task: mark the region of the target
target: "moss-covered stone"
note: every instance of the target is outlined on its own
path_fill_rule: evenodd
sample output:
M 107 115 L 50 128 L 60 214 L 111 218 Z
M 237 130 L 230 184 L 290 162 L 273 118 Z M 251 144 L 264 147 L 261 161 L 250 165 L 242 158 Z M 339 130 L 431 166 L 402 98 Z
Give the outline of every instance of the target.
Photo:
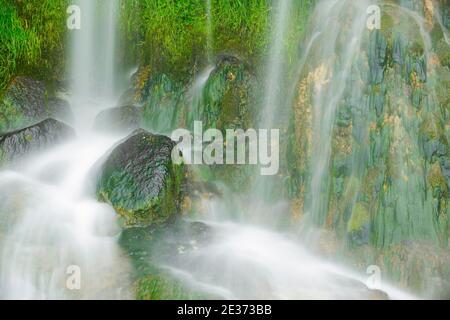
M 257 105 L 257 95 L 258 85 L 257 80 L 249 65 L 235 57 L 224 55 L 218 58 L 214 70 L 212 70 L 201 94 L 201 98 L 194 102 L 193 109 L 189 114 L 187 120 L 187 127 L 192 129 L 194 121 L 203 121 L 204 128 L 216 128 L 220 130 L 239 128 L 244 130 L 251 127 L 255 119 L 255 108 Z
M 52 117 L 66 121 L 71 119 L 70 108 L 66 102 L 61 99 L 54 97 L 49 97 L 49 93 L 44 83 L 33 79 L 29 77 L 16 77 L 7 88 L 0 102 L 0 133 L 20 129 L 34 124 L 47 118 Z
M 146 276 L 138 280 L 136 286 L 136 299 L 141 300 L 192 300 L 205 299 L 207 295 L 199 293 L 185 285 L 181 280 L 177 279 L 170 275 L 162 273 Z
M 198 246 L 204 245 L 210 241 L 211 235 L 210 228 L 204 224 L 199 222 L 187 222 L 181 219 L 176 219 L 170 222 L 146 227 L 137 227 L 124 229 L 121 234 L 119 241 L 120 245 L 130 257 L 130 260 L 134 268 L 135 288 L 136 298 L 144 300 L 177 299 L 208 299 L 213 297 L 193 288 L 170 272 L 159 267 L 162 264 L 172 264 L 179 260 L 183 261 L 186 253 L 196 250 Z
M 431 185 L 433 197 L 438 198 L 446 198 L 448 195 L 448 188 L 445 177 L 443 175 L 441 170 L 441 166 L 437 162 L 433 164 L 428 173 L 428 183 Z
M 395 246 L 402 246 L 406 243 L 420 243 L 436 253 L 439 247 L 446 248 L 448 240 L 449 192 L 450 163 L 449 158 L 449 82 L 450 76 L 446 60 L 447 46 L 441 30 L 434 30 L 429 39 L 423 32 L 432 31 L 433 24 L 429 24 L 429 15 L 424 21 L 425 29 L 421 30 L 415 18 L 407 12 L 384 2 L 382 9 L 382 25 L 379 31 L 363 31 L 360 52 L 356 53 L 348 78 L 357 80 L 347 82 L 335 104 L 336 110 L 333 126 L 330 130 L 331 151 L 328 159 L 315 159 L 313 154 L 315 141 L 314 135 L 322 136 L 325 130 L 314 132 L 315 98 L 315 85 L 325 91 L 326 86 L 340 87 L 342 79 L 337 78 L 345 50 L 335 50 L 334 64 L 326 61 L 314 61 L 313 54 L 306 63 L 297 85 L 297 95 L 293 105 L 293 118 L 290 124 L 288 157 L 289 171 L 288 187 L 295 204 L 301 204 L 301 212 L 309 212 L 310 197 L 317 197 L 321 203 L 316 221 L 324 228 L 329 229 L 342 239 L 350 240 L 351 246 L 346 248 L 356 251 L 361 247 L 376 250 L 381 254 Z M 317 160 L 328 161 L 319 194 L 311 194 L 311 168 Z M 392 258 L 394 267 L 386 272 L 396 272 L 407 269 L 408 276 L 413 277 L 405 259 Z M 438 10 L 432 11 L 434 3 L 427 1 L 425 10 L 423 1 L 415 1 L 418 11 L 436 15 Z M 424 283 L 424 276 L 418 275 L 413 282 Z M 422 271 L 428 267 L 420 265 L 417 269 Z M 327 79 L 320 84 L 319 79 Z
M 47 119 L 35 125 L 22 129 L 0 135 L 0 165 L 11 164 L 33 154 L 33 153 L 43 151 L 57 144 L 65 141 L 75 136 L 75 131 L 65 124 L 53 119 Z
M 144 102 L 143 109 L 143 124 L 147 129 L 164 133 L 170 133 L 174 130 L 183 126 L 184 122 L 183 116 L 186 111 L 184 87 L 181 84 L 174 81 L 166 74 L 160 74 L 150 78 L 148 85 L 147 98 Z
M 134 106 L 121 106 L 123 107 L 118 107 L 104 110 L 97 115 L 94 124 L 94 128 L 101 131 L 114 132 L 130 132 L 141 127 L 142 119 L 142 108 Z
M 124 225 L 128 227 L 133 226 L 143 226 L 162 223 L 179 214 L 182 197 L 182 185 L 184 177 L 184 169 L 182 165 L 172 164 L 171 153 L 176 144 L 167 137 L 159 135 L 154 135 L 141 129 L 135 131 L 112 151 L 101 167 L 97 187 L 97 196 L 99 200 L 110 203 L 121 217 Z

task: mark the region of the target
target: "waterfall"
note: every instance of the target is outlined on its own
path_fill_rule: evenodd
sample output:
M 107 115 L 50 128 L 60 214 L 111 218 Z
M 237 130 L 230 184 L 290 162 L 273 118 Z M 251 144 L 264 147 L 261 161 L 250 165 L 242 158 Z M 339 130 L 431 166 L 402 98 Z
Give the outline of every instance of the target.
M 13 171 L 0 171 L 0 184 L 4 194 L 0 197 L 5 200 L 0 208 L 2 215 L 0 223 L 0 298 L 7 299 L 105 299 L 132 298 L 129 288 L 130 265 L 116 242 L 120 230 L 116 223 L 116 214 L 110 206 L 97 202 L 89 187 L 93 178 L 90 173 L 94 165 L 117 141 L 120 137 L 100 135 L 92 131 L 92 123 L 97 112 L 104 108 L 113 106 L 114 58 L 116 16 L 115 12 L 118 1 L 102 1 L 80 0 L 74 3 L 81 8 L 81 30 L 70 30 L 71 51 L 68 55 L 71 62 L 72 90 L 71 103 L 76 119 L 77 139 L 35 156 L 28 162 Z
M 117 15 L 119 0 L 77 0 L 74 5 L 78 5 L 81 11 L 81 28 L 73 30 L 69 33 L 70 45 L 71 50 L 70 54 L 72 83 L 72 104 L 75 109 L 76 124 L 82 132 L 91 130 L 92 122 L 96 114 L 101 109 L 105 107 L 100 104 L 107 103 L 112 104 L 115 100 L 114 91 L 115 75 L 116 27 Z
M 292 6 L 292 0 L 282 0 L 276 1 L 278 5 L 274 8 L 275 12 L 272 13 L 273 29 L 271 37 L 271 45 L 269 55 L 266 66 L 266 70 L 265 92 L 261 114 L 260 128 L 272 128 L 274 124 L 275 116 L 279 112 L 282 107 L 281 91 L 283 84 L 285 73 L 285 67 L 284 62 L 286 59 L 286 45 L 287 35 L 290 17 L 290 10 Z
M 229 118 L 246 118 L 245 112 L 257 113 L 256 125 L 263 129 L 279 129 L 282 141 L 271 141 L 288 149 L 290 142 L 302 139 L 295 157 L 304 157 L 305 163 L 292 165 L 302 185 L 291 198 L 284 197 L 285 181 L 291 178 L 289 164 L 282 163 L 279 174 L 269 177 L 259 175 L 258 169 L 249 181 L 251 191 L 236 193 L 213 171 L 216 167 L 198 166 L 187 172 L 183 183 L 166 182 L 165 186 L 188 193 L 181 206 L 190 213 L 179 217 L 178 203 L 163 211 L 174 210 L 173 219 L 143 227 L 121 229 L 118 225 L 118 215 L 110 205 L 97 201 L 93 189 L 95 168 L 123 136 L 96 132 L 92 126 L 99 111 L 117 106 L 117 38 L 120 0 L 73 0 L 81 13 L 81 29 L 67 31 L 71 50 L 67 52 L 71 87 L 70 103 L 75 117 L 76 138 L 37 155 L 17 167 L 0 172 L 0 299 L 128 299 L 143 282 L 156 290 L 182 291 L 184 286 L 209 298 L 238 299 L 365 299 L 378 298 L 407 299 L 415 297 L 390 285 L 386 277 L 376 290 L 368 289 L 368 276 L 332 261 L 341 251 L 339 240 L 342 233 L 349 240 L 352 213 L 358 209 L 363 212 L 354 224 L 360 224 L 369 214 L 364 206 L 381 194 L 382 200 L 394 204 L 382 218 L 396 220 L 396 228 L 407 226 L 419 234 L 433 222 L 435 199 L 426 196 L 427 164 L 421 154 L 419 127 L 422 115 L 434 111 L 437 94 L 435 88 L 433 41 L 424 18 L 414 11 L 389 3 L 377 2 L 380 6 L 393 7 L 414 21 L 423 47 L 423 56 L 408 61 L 415 68 L 421 68 L 420 61 L 424 56 L 427 80 L 417 86 L 424 90 L 426 103 L 419 116 L 411 111 L 411 101 L 404 102 L 394 93 L 388 98 L 401 101 L 396 105 L 383 102 L 394 113 L 377 115 L 373 94 L 384 89 L 380 83 L 370 83 L 372 62 L 380 57 L 370 51 L 381 51 L 376 32 L 367 31 L 367 8 L 372 4 L 371 0 L 321 0 L 317 2 L 296 62 L 290 61 L 294 19 L 295 0 L 272 0 L 267 52 L 260 69 L 254 68 L 255 84 L 262 73 L 262 92 L 257 110 L 244 110 L 235 115 L 232 109 L 223 108 Z M 164 133 L 183 115 L 187 123 L 193 123 L 204 103 L 221 95 L 235 105 L 245 104 L 247 90 L 223 90 L 222 86 L 239 86 L 238 80 L 245 77 L 231 68 L 222 73 L 212 65 L 213 56 L 220 48 L 219 40 L 214 44 L 213 12 L 219 24 L 220 12 L 212 0 L 198 3 L 198 18 L 192 28 L 199 35 L 192 43 L 195 56 L 205 45 L 199 45 L 206 35 L 206 57 L 204 70 L 195 75 L 189 90 L 165 74 L 143 58 L 138 70 L 143 69 L 124 96 L 130 95 L 132 105 L 137 91 L 141 91 L 143 104 L 129 106 L 145 114 L 138 121 L 156 120 L 142 126 Z M 337 184 L 332 172 L 339 159 L 335 153 L 336 136 L 346 158 L 346 180 L 341 183 L 345 199 L 337 198 L 344 208 L 339 214 L 339 231 L 330 209 Z M 391 192 L 385 180 L 373 179 L 369 181 L 379 191 L 362 195 L 370 161 L 385 161 L 371 155 L 372 149 L 380 148 L 386 140 L 391 168 L 385 163 L 377 163 L 384 171 L 375 176 L 395 180 Z M 365 266 L 372 252 L 358 252 L 378 248 L 367 242 L 354 250 L 359 267 Z M 317 226 L 332 225 L 319 244 L 307 238 Z M 154 50 L 152 32 L 136 35 L 143 50 Z M 391 67 L 390 89 L 403 93 L 403 86 Z M 299 199 L 303 197 L 301 220 L 292 219 L 293 202 Z M 133 247 L 127 252 L 118 243 L 118 237 L 127 234 Z M 372 127 L 392 125 L 392 131 L 370 134 Z M 162 42 L 172 48 L 157 48 L 158 53 L 179 49 L 179 43 Z M 343 107 L 351 109 L 345 123 L 338 124 Z M 163 116 L 151 118 L 150 106 L 160 110 Z M 448 34 L 439 16 L 437 21 L 448 44 Z M 204 111 L 214 113 L 224 104 L 216 100 L 213 108 Z M 142 239 L 144 255 L 133 246 Z M 300 126 L 300 134 L 287 126 L 287 122 Z M 182 285 L 171 290 L 172 279 L 180 280 Z M 135 189 L 130 192 L 120 190 L 120 194 L 136 195 Z M 160 58 L 162 69 L 170 56 Z M 388 271 L 386 254 L 382 267 Z M 215 75 L 220 82 L 207 82 Z M 415 116 L 402 118 L 406 111 Z M 199 226 L 186 232 L 183 227 Z M 230 92 L 242 95 L 238 100 Z M 302 233 L 294 233 L 300 225 Z M 176 97 L 169 96 L 176 89 Z M 286 156 L 280 149 L 280 158 Z
M 212 5 L 211 0 L 206 0 L 206 28 L 207 40 L 206 44 L 207 48 L 207 57 L 210 64 L 213 57 L 213 46 L 214 36 L 213 31 L 212 10 Z
M 314 14 L 314 24 L 311 29 L 311 41 L 315 39 L 312 50 L 308 49 L 305 54 L 322 64 L 316 69 L 316 84 L 312 104 L 313 108 L 312 113 L 312 139 L 311 172 L 311 180 L 309 214 L 315 221 L 323 223 L 323 212 L 327 210 L 326 206 L 328 202 L 325 196 L 329 193 L 323 190 L 328 186 L 327 175 L 331 152 L 332 130 L 338 105 L 344 92 L 352 86 L 348 80 L 360 49 L 362 35 L 366 27 L 366 9 L 370 5 L 369 1 L 341 1 L 331 0 L 319 2 Z M 355 90 L 355 99 L 362 94 Z M 343 18 L 347 19 L 347 24 L 340 23 Z M 311 66 L 303 63 L 304 68 Z M 303 56 L 302 60 L 307 59 Z
M 70 73 L 72 77 L 72 84 L 73 96 L 77 97 L 80 99 L 89 97 L 93 91 L 93 87 L 92 71 L 95 66 L 94 57 L 94 33 L 93 33 L 95 22 L 94 17 L 96 2 L 88 0 L 79 0 L 75 3 L 80 9 L 80 18 L 81 22 L 80 29 L 75 29 L 69 34 L 72 37 L 70 45 L 71 49 L 69 57 L 71 62 L 71 68 Z
M 281 216 L 288 214 L 289 209 L 271 180 L 257 176 L 250 194 L 242 195 L 227 192 L 219 198 L 202 199 L 204 218 L 201 222 L 206 224 L 213 234 L 207 243 L 199 246 L 194 242 L 194 249 L 182 255 L 182 259 L 166 258 L 159 261 L 159 265 L 188 286 L 192 288 L 219 298 L 230 299 L 367 299 L 372 297 L 373 292 L 367 289 L 363 276 L 332 263 L 320 257 L 310 250 L 301 240 L 279 233 L 277 226 Z M 275 128 L 280 120 L 279 114 L 290 107 L 284 95 L 283 84 L 286 80 L 286 69 L 284 63 L 287 53 L 285 47 L 292 0 L 274 1 L 270 50 L 266 65 L 265 91 L 259 125 L 263 128 Z M 326 17 L 331 11 L 337 9 L 341 11 L 350 6 L 350 1 L 340 4 L 336 1 L 323 1 L 316 11 L 324 10 L 317 21 L 317 26 L 305 49 L 305 54 L 309 56 L 317 43 L 326 47 L 321 57 L 333 56 L 339 29 L 329 25 L 339 25 L 337 18 Z M 330 132 L 326 125 L 331 126 L 336 102 L 342 93 L 343 87 L 338 81 L 327 96 L 320 97 L 316 116 L 326 118 L 323 124 L 318 121 L 316 128 L 322 147 L 329 147 Z M 360 34 L 365 23 L 365 2 L 357 5 L 357 10 L 352 11 L 352 16 L 358 17 L 358 12 L 363 9 L 362 17 L 356 18 L 349 33 L 344 34 L 350 45 L 346 50 L 342 66 L 338 73 L 338 78 L 342 83 L 350 71 L 352 59 L 359 45 Z M 407 299 L 411 296 L 384 283 L 382 289 L 393 299 Z M 316 175 L 324 168 L 325 164 L 321 162 L 316 169 Z M 327 156 L 326 152 L 315 155 L 320 159 Z M 268 194 L 276 194 L 266 202 Z M 307 58 L 303 56 L 303 66 Z
M 265 65 L 264 93 L 262 101 L 259 123 L 259 127 L 268 130 L 274 129 L 282 131 L 282 122 L 286 120 L 281 115 L 286 114 L 289 107 L 283 91 L 287 81 L 287 48 L 286 46 L 291 17 L 291 11 L 293 4 L 292 0 L 274 1 L 271 17 L 270 47 L 268 56 Z M 252 197 L 255 197 L 254 202 L 263 206 L 269 205 L 270 201 L 277 202 L 281 200 L 279 195 L 277 198 L 273 198 L 276 177 L 264 176 L 257 174 L 253 184 Z M 270 135 L 269 142 L 270 146 L 276 146 L 279 151 L 280 145 L 275 136 Z M 270 213 L 268 217 L 259 216 L 263 220 L 268 219 L 273 220 L 274 216 Z M 282 216 L 278 216 L 275 220 L 279 219 Z M 265 212 L 263 209 L 259 212 Z
M 115 64 L 116 38 L 116 25 L 119 1 L 117 0 L 103 0 L 101 6 L 103 13 L 105 16 L 101 22 L 105 24 L 104 28 L 99 28 L 101 31 L 100 37 L 105 40 L 100 47 L 96 50 L 95 54 L 103 61 L 102 70 L 100 73 L 100 82 L 102 86 L 102 90 L 104 97 L 113 96 L 115 87 L 115 73 L 116 69 Z

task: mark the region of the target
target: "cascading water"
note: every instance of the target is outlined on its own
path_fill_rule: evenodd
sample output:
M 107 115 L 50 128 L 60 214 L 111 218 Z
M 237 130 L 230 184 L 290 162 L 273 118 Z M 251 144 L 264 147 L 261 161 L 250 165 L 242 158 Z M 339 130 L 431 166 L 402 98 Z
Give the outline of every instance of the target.
M 180 224 L 191 226 L 191 220 L 153 227 L 119 229 L 116 225 L 117 215 L 109 205 L 98 203 L 90 189 L 90 171 L 122 136 L 101 135 L 92 129 L 95 116 L 103 109 L 115 106 L 115 81 L 116 21 L 118 17 L 119 0 L 77 0 L 82 14 L 81 30 L 70 31 L 72 91 L 70 99 L 75 116 L 76 139 L 39 155 L 15 168 L 0 172 L 0 298 L 76 299 L 99 298 L 132 298 L 130 279 L 141 265 L 133 259 L 133 269 L 117 241 L 120 233 L 122 246 L 126 248 L 126 234 L 138 237 L 151 229 L 151 240 L 145 239 L 144 260 L 151 255 L 149 273 L 136 281 L 137 286 L 147 283 L 156 287 L 166 280 L 157 267 L 209 298 L 242 299 L 344 299 L 387 298 L 416 298 L 383 282 L 379 284 L 381 291 L 369 289 L 366 285 L 367 276 L 337 265 L 316 252 L 316 243 L 306 242 L 307 235 L 291 233 L 285 222 L 291 217 L 289 204 L 278 189 L 281 174 L 274 177 L 253 176 L 251 182 L 252 192 L 240 194 L 202 177 L 200 189 L 218 189 L 199 199 L 201 207 L 195 221 L 202 229 L 185 243 L 185 234 L 170 232 Z M 359 129 L 373 127 L 362 102 L 366 102 L 363 74 L 367 76 L 370 63 L 361 51 L 370 46 L 381 49 L 365 38 L 368 0 L 319 0 L 294 73 L 289 70 L 287 40 L 291 31 L 291 13 L 296 4 L 293 0 L 274 1 L 270 45 L 265 68 L 264 94 L 259 110 L 258 126 L 267 130 L 286 125 L 294 94 L 287 89 L 293 76 L 297 92 L 299 81 L 304 77 L 311 87 L 299 85 L 309 94 L 311 110 L 295 114 L 295 122 L 311 119 L 311 131 L 305 130 L 302 140 L 312 140 L 306 173 L 308 187 L 304 205 L 306 217 L 319 225 L 327 224 L 330 210 L 330 168 L 333 164 L 333 139 L 342 101 L 354 107 L 359 116 L 353 123 L 355 137 Z M 203 111 L 203 103 L 226 85 L 240 81 L 239 59 L 227 56 L 221 61 L 228 68 L 226 74 L 211 66 L 214 42 L 211 0 L 206 0 L 207 66 L 196 78 L 189 92 L 171 82 L 168 75 L 153 74 L 149 66 L 143 66 L 144 74 L 140 89 L 151 97 L 141 105 L 146 128 L 166 135 L 177 123 L 178 112 L 184 112 L 181 95 L 186 94 L 193 106 L 184 120 L 191 124 Z M 424 170 L 409 170 L 402 160 L 412 152 L 397 143 L 392 163 L 399 163 L 399 177 L 404 180 L 384 200 L 394 193 L 402 200 L 396 203 L 400 209 L 420 199 L 421 193 L 414 191 L 425 183 L 416 176 L 424 176 Z M 349 183 L 346 191 L 350 208 L 359 208 L 364 219 L 364 206 L 356 203 L 362 184 L 362 164 L 368 161 L 366 140 L 361 139 L 354 153 L 350 152 L 351 165 Z M 401 12 L 412 18 L 417 24 L 424 46 L 425 65 L 430 79 L 428 100 L 433 100 L 433 55 L 430 35 L 421 16 L 409 9 L 401 8 Z M 397 141 L 406 135 L 393 115 L 385 119 L 398 125 L 392 130 Z M 420 213 L 431 211 L 432 200 L 423 200 Z M 417 123 L 413 123 L 408 134 L 418 141 Z M 419 142 L 408 144 L 414 155 L 419 152 Z M 150 120 L 150 111 L 159 110 L 164 115 Z M 166 246 L 154 245 L 157 238 L 160 233 Z M 443 23 L 439 21 L 444 37 L 449 42 Z M 72 280 L 81 275 L 79 289 Z M 345 221 L 345 228 L 351 229 L 352 223 Z M 207 82 L 215 76 L 221 81 Z M 188 173 L 198 175 L 202 169 Z M 379 187 L 388 189 L 387 183 Z M 423 219 L 432 220 L 430 214 Z M 399 214 L 394 219 L 405 218 Z
M 288 206 L 280 199 L 275 199 L 275 204 L 269 205 L 263 201 L 269 187 L 266 179 L 256 178 L 253 194 L 241 196 L 227 192 L 219 199 L 207 199 L 201 204 L 205 212 L 204 222 L 213 232 L 212 238 L 205 244 L 198 244 L 193 239 L 187 252 L 184 246 L 179 248 L 181 257 L 161 258 L 160 266 L 192 288 L 216 297 L 228 299 L 361 299 L 376 298 L 379 293 L 368 290 L 365 284 L 365 277 L 347 270 L 316 256 L 298 239 L 280 235 L 275 225 L 263 225 L 269 221 L 278 221 L 283 212 L 288 212 Z M 280 85 L 284 76 L 283 59 L 286 53 L 284 43 L 288 25 L 291 1 L 279 1 L 274 17 L 274 30 L 267 71 L 266 93 L 263 106 L 260 125 L 265 128 L 274 127 L 280 112 L 288 102 L 282 96 Z M 318 106 L 317 117 L 324 116 L 326 122 L 321 125 L 319 121 L 316 125 L 318 137 L 326 150 L 318 150 L 317 159 L 320 163 L 316 169 L 316 179 L 320 179 L 320 169 L 325 166 L 322 159 L 326 157 L 327 140 L 331 134 L 326 127 L 332 123 L 335 104 L 343 89 L 343 85 L 337 82 L 331 91 L 318 99 L 322 103 Z M 366 21 L 364 2 L 356 5 L 352 14 L 355 18 L 351 25 L 351 29 L 345 36 L 349 44 L 346 49 L 341 69 L 337 70 L 341 83 L 348 74 L 351 67 L 351 62 L 359 45 L 360 34 Z M 322 57 L 333 56 L 339 31 L 329 25 L 339 25 L 338 20 L 333 20 L 316 31 L 306 50 L 308 54 L 314 41 L 323 33 L 320 43 L 326 46 Z M 336 1 L 323 1 L 317 10 L 323 19 L 317 19 L 321 23 L 329 18 L 324 18 L 332 10 L 344 10 L 349 4 Z M 388 293 L 390 298 L 408 299 L 410 296 L 384 283 L 381 289 Z M 256 222 L 259 226 L 229 220 L 237 216 L 240 220 Z
M 370 5 L 369 1 L 324 1 L 319 4 L 314 17 L 315 24 L 312 28 L 312 35 L 318 35 L 313 50 L 315 60 L 323 62 L 316 77 L 321 77 L 316 83 L 312 105 L 314 106 L 312 117 L 313 121 L 312 132 L 313 145 L 311 165 L 311 183 L 309 213 L 313 220 L 323 224 L 323 212 L 326 208 L 328 201 L 325 197 L 318 195 L 325 195 L 329 193 L 323 190 L 328 184 L 326 173 L 328 169 L 331 150 L 332 130 L 338 105 L 346 88 L 352 84 L 347 81 L 354 65 L 354 61 L 360 49 L 362 34 L 366 27 L 367 17 L 364 12 Z M 349 21 L 349 26 L 341 27 L 340 19 L 348 15 L 354 18 Z M 353 98 L 357 99 L 362 93 L 355 90 Z M 329 25 L 336 26 L 330 29 Z M 343 53 L 338 56 L 338 51 Z M 313 54 L 309 51 L 305 54 Z
M 73 78 L 71 99 L 78 139 L 36 156 L 13 171 L 0 172 L 0 177 L 3 202 L 0 208 L 2 214 L 1 229 L 0 299 L 93 299 L 105 298 L 112 299 L 132 297 L 128 291 L 128 278 L 130 271 L 126 257 L 117 245 L 117 236 L 120 231 L 116 225 L 114 210 L 108 206 L 97 202 L 88 189 L 89 173 L 98 160 L 103 156 L 119 137 L 100 136 L 92 131 L 93 118 L 100 109 L 110 105 L 113 78 L 115 9 L 117 1 L 102 2 L 87 0 L 81 0 L 75 3 L 80 7 L 82 15 L 81 30 L 72 30 L 71 74 Z M 102 10 L 101 19 L 93 21 L 96 10 Z M 103 40 L 99 45 L 94 30 L 99 31 Z M 103 58 L 104 64 L 98 67 L 95 57 Z M 104 92 L 106 97 L 95 93 Z M 97 92 L 99 86 L 104 89 Z M 20 199 L 20 204 L 13 199 Z
M 209 62 L 211 62 L 212 57 L 213 53 L 212 54 L 213 46 L 213 41 L 214 37 L 213 32 L 212 9 L 212 5 L 211 0 L 206 0 L 206 27 L 207 39 L 206 43 L 207 47 L 207 57 Z
M 285 67 L 283 62 L 286 60 L 286 49 L 285 44 L 289 25 L 290 9 L 292 6 L 292 0 L 284 0 L 279 1 L 273 14 L 273 21 L 274 25 L 272 37 L 272 43 L 267 64 L 265 91 L 266 93 L 264 97 L 263 108 L 261 116 L 262 118 L 260 124 L 261 128 L 272 128 L 274 124 L 275 116 L 281 109 L 281 97 L 283 81 L 283 77 L 285 74 Z

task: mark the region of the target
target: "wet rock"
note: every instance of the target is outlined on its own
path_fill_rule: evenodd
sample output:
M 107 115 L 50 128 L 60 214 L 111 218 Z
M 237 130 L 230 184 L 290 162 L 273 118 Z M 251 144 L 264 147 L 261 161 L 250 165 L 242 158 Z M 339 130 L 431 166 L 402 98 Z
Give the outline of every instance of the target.
M 444 133 L 444 129 L 439 119 L 433 115 L 427 115 L 423 121 L 420 126 L 420 134 L 419 138 L 426 158 L 429 162 L 433 162 L 434 160 L 439 158 L 446 157 L 449 149 L 448 142 Z
M 370 37 L 369 52 L 368 51 L 369 59 L 369 64 L 370 70 L 369 77 L 370 83 L 375 84 L 380 84 L 383 80 L 387 62 L 387 42 L 385 38 L 382 33 L 376 30 L 371 33 Z
M 75 133 L 73 129 L 65 124 L 53 119 L 47 119 L 33 126 L 23 129 L 11 132 L 0 136 L 0 163 L 7 164 L 23 158 L 35 152 L 41 151 L 75 136 Z
M 12 82 L 7 89 L 0 104 L 0 132 L 6 132 L 19 129 L 28 126 L 32 125 L 47 118 L 51 117 L 66 120 L 59 116 L 68 113 L 69 106 L 61 99 L 48 96 L 49 94 L 44 83 L 33 79 L 29 77 L 17 77 Z
M 57 97 L 52 97 L 48 99 L 47 106 L 48 111 L 52 116 L 52 118 L 71 124 L 74 122 L 74 115 L 72 111 L 69 103 L 65 100 L 61 98 Z
M 141 124 L 142 114 L 142 109 L 138 107 L 134 106 L 122 106 L 115 108 L 104 110 L 98 114 L 95 120 L 94 128 L 101 131 L 116 132 L 129 132 L 134 130 L 140 128 Z
M 379 290 L 378 290 L 372 289 L 374 290 L 369 290 L 368 297 L 369 300 L 389 300 L 389 297 L 387 293 L 383 291 Z
M 217 128 L 223 132 L 227 129 L 241 129 L 245 130 L 256 127 L 256 116 L 257 112 L 256 108 L 259 104 L 258 89 L 258 81 L 250 66 L 244 61 L 229 55 L 222 55 L 217 58 L 214 69 L 211 71 L 199 97 L 192 103 L 192 109 L 188 111 L 186 122 L 186 127 L 192 130 L 194 121 L 202 121 L 205 130 L 211 128 Z M 223 182 L 233 190 L 240 192 L 249 187 L 253 169 L 248 166 L 230 165 L 226 166 L 216 165 L 211 167 L 212 178 Z
M 165 74 L 160 74 L 152 77 L 147 83 L 147 91 L 142 95 L 146 97 L 143 104 L 143 121 L 144 127 L 150 130 L 169 134 L 174 130 L 180 127 L 184 121 L 182 118 L 186 110 L 186 106 L 184 103 L 184 89 L 182 85 L 174 80 L 169 76 Z
M 177 215 L 180 211 L 182 199 L 182 184 L 184 177 L 184 166 L 172 164 L 171 153 L 176 144 L 167 137 L 160 135 L 155 135 L 139 128 L 114 149 L 101 166 L 97 186 L 97 196 L 100 201 L 110 203 L 121 217 L 124 227 L 153 225 L 164 222 Z
M 191 290 L 182 282 L 181 282 L 157 266 L 161 264 L 172 263 L 178 259 L 184 259 L 188 253 L 196 251 L 199 247 L 204 246 L 212 239 L 212 231 L 210 227 L 201 222 L 188 222 L 181 219 L 176 219 L 175 221 L 146 227 L 135 227 L 124 229 L 119 240 L 120 244 L 129 255 L 138 279 L 136 282 L 136 298 L 140 300 L 195 298 L 206 298 L 205 294 Z
M 347 226 L 347 230 L 353 243 L 359 245 L 368 244 L 370 239 L 370 214 L 366 204 L 361 202 L 357 202 L 353 207 L 350 219 Z
M 440 166 L 438 163 L 434 163 L 430 169 L 428 173 L 428 181 L 432 189 L 432 193 L 434 198 L 446 198 L 448 195 L 448 189 L 447 185 L 446 180 L 443 174 Z
M 207 128 L 215 127 L 221 130 L 235 128 L 245 129 L 251 127 L 254 119 L 254 109 L 257 104 L 257 80 L 250 67 L 243 61 L 233 56 L 227 55 L 223 55 L 217 58 L 215 67 L 210 74 L 203 90 L 202 97 L 196 103 L 190 117 L 187 122 L 189 127 L 194 120 L 202 120 Z
M 163 73 L 154 74 L 149 65 L 142 65 L 132 77 L 130 87 L 124 92 L 119 100 L 119 104 L 124 105 L 133 105 L 142 107 L 142 127 L 152 131 L 167 134 L 183 125 L 183 117 L 186 111 L 184 87 L 179 83 L 173 80 L 171 76 Z

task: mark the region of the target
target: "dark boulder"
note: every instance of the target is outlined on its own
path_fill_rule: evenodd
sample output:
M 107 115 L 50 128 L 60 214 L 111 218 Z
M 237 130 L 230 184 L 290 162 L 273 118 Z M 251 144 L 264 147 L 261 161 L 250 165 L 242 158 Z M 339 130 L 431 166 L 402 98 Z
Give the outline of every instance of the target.
M 142 109 L 138 107 L 134 106 L 122 106 L 118 107 L 104 110 L 97 115 L 94 125 L 95 129 L 102 131 L 110 131 L 129 132 L 134 130 L 140 128 L 141 124 L 142 113 Z
M 58 97 L 52 97 L 48 99 L 47 106 L 48 113 L 55 119 L 71 124 L 73 123 L 74 119 L 74 115 L 72 111 L 69 103 L 65 100 Z
M 0 136 L 0 164 L 7 164 L 25 157 L 35 152 L 41 151 L 56 144 L 64 141 L 75 136 L 75 133 L 73 129 L 65 124 L 53 119 L 47 119 L 35 125 L 19 130 L 8 133 Z
M 7 89 L 0 103 L 0 132 L 6 132 L 26 127 L 34 124 L 50 117 L 67 120 L 59 116 L 65 113 L 70 112 L 70 108 L 64 100 L 50 96 L 45 84 L 41 81 L 35 80 L 29 77 L 16 77 L 11 83 Z
M 182 199 L 182 183 L 184 176 L 184 169 L 182 165 L 173 165 L 171 157 L 171 153 L 176 143 L 165 136 L 153 134 L 141 129 L 136 130 L 111 152 L 104 163 L 100 167 L 99 177 L 96 190 L 98 199 L 111 204 L 119 215 L 123 218 L 123 225 L 127 227 L 134 226 L 147 226 L 161 223 L 166 221 L 171 217 L 177 215 L 180 211 Z

